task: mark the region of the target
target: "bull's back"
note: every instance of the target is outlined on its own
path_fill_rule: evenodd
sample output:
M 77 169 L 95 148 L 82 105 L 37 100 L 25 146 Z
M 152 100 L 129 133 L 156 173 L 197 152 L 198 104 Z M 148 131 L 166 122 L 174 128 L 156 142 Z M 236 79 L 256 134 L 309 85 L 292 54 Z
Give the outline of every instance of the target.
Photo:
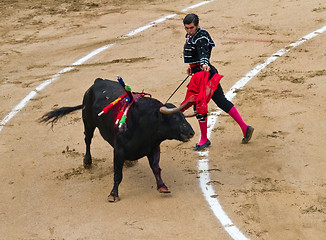
M 100 78 L 95 80 L 93 85 L 89 88 L 85 94 L 83 103 L 84 107 L 83 112 L 83 120 L 87 122 L 88 124 L 98 128 L 103 138 L 107 141 L 112 145 L 114 141 L 115 133 L 114 123 L 117 115 L 118 104 L 107 113 L 100 116 L 97 115 L 108 105 L 119 97 L 125 93 L 125 91 L 121 85 L 118 82 L 110 80 L 104 80 Z
M 106 106 L 125 93 L 124 89 L 123 88 L 118 82 L 110 80 L 104 80 L 100 78 L 99 78 L 94 81 L 93 87 L 92 85 L 92 90 L 94 94 L 94 103 L 97 107 L 97 105 L 101 108 Z

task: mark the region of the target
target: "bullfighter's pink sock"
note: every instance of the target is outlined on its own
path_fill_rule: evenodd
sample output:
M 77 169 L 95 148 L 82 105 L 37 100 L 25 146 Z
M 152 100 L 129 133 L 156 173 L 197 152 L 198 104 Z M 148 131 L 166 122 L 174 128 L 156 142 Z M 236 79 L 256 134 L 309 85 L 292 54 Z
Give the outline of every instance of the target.
M 247 128 L 247 125 L 243 120 L 239 113 L 235 107 L 234 105 L 228 113 L 239 125 L 242 131 L 244 136 L 245 136 Z
M 199 143 L 198 144 L 198 145 L 202 145 L 207 142 L 207 118 L 206 116 L 205 121 L 200 121 L 200 120 L 198 121 L 199 123 L 200 128 L 201 132 L 201 138 Z

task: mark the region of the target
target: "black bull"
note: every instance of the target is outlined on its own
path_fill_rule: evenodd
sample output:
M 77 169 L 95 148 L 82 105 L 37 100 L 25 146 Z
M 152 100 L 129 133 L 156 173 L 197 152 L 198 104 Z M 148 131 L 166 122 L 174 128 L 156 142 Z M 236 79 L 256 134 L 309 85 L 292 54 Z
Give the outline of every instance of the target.
M 95 128 L 97 127 L 101 135 L 114 149 L 114 185 L 109 197 L 109 202 L 114 202 L 119 200 L 118 187 L 122 180 L 122 171 L 125 160 L 133 161 L 141 158 L 147 156 L 151 168 L 155 176 L 158 191 L 164 193 L 170 192 L 164 183 L 161 177 L 161 169 L 159 165 L 160 157 L 160 145 L 162 141 L 169 139 L 174 139 L 185 142 L 194 136 L 194 131 L 181 112 L 177 111 L 167 114 L 162 111 L 163 104 L 159 101 L 150 97 L 143 97 L 134 102 L 129 111 L 127 121 L 121 130 L 115 126 L 115 120 L 117 116 L 117 110 L 111 109 L 105 114 L 98 116 L 102 109 L 126 92 L 118 82 L 97 78 L 94 83 L 86 92 L 83 99 L 83 104 L 73 107 L 64 107 L 47 113 L 41 118 L 40 122 L 54 123 L 63 116 L 71 112 L 82 109 L 82 115 L 84 127 L 86 150 L 84 158 L 84 167 L 90 167 L 92 163 L 92 159 L 90 151 L 90 147 Z M 167 104 L 167 107 L 177 109 L 173 104 Z

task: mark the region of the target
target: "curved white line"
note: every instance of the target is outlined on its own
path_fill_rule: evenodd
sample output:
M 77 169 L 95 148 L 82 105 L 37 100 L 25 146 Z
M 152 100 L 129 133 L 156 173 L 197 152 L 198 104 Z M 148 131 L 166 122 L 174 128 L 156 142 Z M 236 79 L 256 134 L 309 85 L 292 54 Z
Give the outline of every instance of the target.
M 55 74 L 49 79 L 43 82 L 32 91 L 23 99 L 20 102 L 20 103 L 15 106 L 9 114 L 5 116 L 5 118 L 1 120 L 0 125 L 0 133 L 5 125 L 19 112 L 25 107 L 30 100 L 36 96 L 38 92 L 42 91 L 42 90 L 53 82 L 59 79 L 61 74 L 68 72 L 76 68 L 74 67 L 67 67 Z M 111 47 L 115 45 L 116 44 L 109 44 L 104 46 L 93 51 L 87 55 L 73 63 L 72 66 L 76 66 L 80 65 L 96 55 Z
M 43 82 L 26 96 L 21 102 L 14 107 L 9 114 L 4 117 L 0 122 L 0 133 L 5 125 L 19 112 L 24 108 L 29 101 L 37 95 L 37 92 L 41 91 L 53 82 L 59 79 L 61 74 L 68 72 L 74 69 L 74 67 L 68 67 L 55 74 L 49 79 Z M 127 34 L 122 36 L 121 38 L 128 38 L 133 36 L 153 26 L 166 20 L 167 19 L 172 18 L 176 16 L 176 14 L 171 14 L 160 18 L 144 26 L 132 31 Z M 109 44 L 93 51 L 84 57 L 78 60 L 71 65 L 76 66 L 80 65 L 90 59 L 101 52 L 115 45 L 116 44 Z M 204 1 L 197 4 L 192 5 L 180 11 L 184 12 L 190 9 L 193 9 L 208 3 L 215 1 L 216 0 L 207 0 L 209 1 Z
M 202 157 L 198 162 L 199 175 L 200 179 L 200 185 L 206 200 L 217 218 L 225 229 L 234 240 L 243 240 L 247 239 L 233 223 L 224 211 L 217 198 L 212 198 L 211 196 L 216 195 L 214 190 L 211 186 L 207 184 L 210 180 L 208 158 L 208 151 L 199 153 Z M 227 92 L 226 97 L 232 100 L 236 95 L 235 90 L 241 88 L 269 64 L 274 61 L 292 48 L 298 46 L 304 42 L 322 33 L 326 30 L 326 26 L 307 35 L 296 42 L 291 44 L 286 48 L 280 50 L 271 57 L 263 64 L 258 65 L 252 70 L 246 74 L 246 76 L 241 79 Z M 59 79 L 61 74 L 68 72 L 74 69 L 74 67 L 68 67 L 62 70 L 47 80 L 42 83 L 32 91 L 17 105 L 11 111 L 0 123 L 0 133 L 5 125 L 19 112 L 24 108 L 29 101 L 37 95 L 37 92 L 41 91 L 53 82 Z M 175 17 L 177 14 L 171 14 L 152 22 L 145 26 L 132 31 L 121 37 L 123 38 L 127 38 L 135 35 L 167 19 Z M 93 51 L 84 57 L 71 64 L 74 66 L 80 65 L 91 58 L 109 48 L 114 46 L 116 44 L 109 44 Z M 220 115 L 221 111 L 214 111 L 208 118 L 208 137 L 210 137 L 213 128 L 217 120 L 218 115 Z M 181 12 L 185 12 L 216 0 L 207 0 L 183 9 Z
M 149 28 L 170 18 L 172 18 L 176 16 L 176 14 L 170 14 L 172 15 L 168 15 L 151 22 L 150 23 L 146 25 L 141 27 L 134 30 L 133 30 L 127 34 L 122 36 L 121 38 L 128 38 L 133 36 Z
M 209 169 L 209 158 L 208 160 L 209 151 L 208 150 L 199 152 L 200 159 L 198 161 L 198 165 L 200 186 L 204 195 L 206 200 L 210 206 L 216 217 L 221 223 L 225 229 L 234 240 L 248 240 L 233 223 L 224 211 L 221 205 L 213 188 L 209 184 L 210 180 Z M 289 51 L 294 48 L 326 31 L 326 24 L 325 26 L 301 38 L 297 41 L 288 45 L 288 46 L 276 52 L 263 63 L 258 65 L 250 71 L 242 78 L 233 85 L 230 90 L 226 93 L 226 97 L 231 101 L 236 95 L 236 90 L 243 88 L 251 79 L 261 72 L 264 68 Z M 219 110 L 211 113 L 208 119 L 208 137 L 210 137 L 213 129 L 218 117 L 223 111 Z
M 214 1 L 216 0 L 206 0 L 208 1 L 204 1 L 197 4 L 195 4 L 186 8 L 182 9 L 181 12 L 185 12 L 191 9 L 193 9 L 201 6 Z

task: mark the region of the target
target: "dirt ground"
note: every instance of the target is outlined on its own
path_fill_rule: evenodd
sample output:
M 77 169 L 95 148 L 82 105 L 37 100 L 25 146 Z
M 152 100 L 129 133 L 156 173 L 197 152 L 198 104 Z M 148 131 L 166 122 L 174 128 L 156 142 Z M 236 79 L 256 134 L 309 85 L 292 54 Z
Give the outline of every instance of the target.
M 173 193 L 161 196 L 155 189 L 155 181 L 146 159 L 142 159 L 133 167 L 124 169 L 124 178 L 120 188 L 121 201 L 113 204 L 106 201 L 113 184 L 112 148 L 96 132 L 92 147 L 94 166 L 89 171 L 83 168 L 82 159 L 85 152 L 81 111 L 63 118 L 54 128 L 37 123 L 37 119 L 52 108 L 80 105 L 84 93 L 97 77 L 115 80 L 118 73 L 136 91 L 145 91 L 164 102 L 184 78 L 186 68 L 182 56 L 185 31 L 181 22 L 185 14 L 182 9 L 198 2 L 181 0 L 110 0 L 104 1 L 68 0 L 1 0 L 0 5 L 0 105 L 0 119 L 4 118 L 26 95 L 41 83 L 95 49 L 110 43 L 116 44 L 68 73 L 61 74 L 60 78 L 42 91 L 4 127 L 0 135 L 0 239 L 227 239 L 231 239 L 212 212 L 204 198 L 199 186 L 197 165 L 199 157 L 193 149 L 199 138 L 199 128 L 195 119 L 189 120 L 197 134 L 190 142 L 167 141 L 163 143 L 161 161 L 162 177 Z M 326 239 L 326 69 L 326 34 L 324 33 L 291 50 L 266 68 L 239 92 L 233 101 L 246 122 L 256 128 L 251 143 L 241 145 L 242 134 L 236 123 L 225 112 L 220 116 L 212 134 L 209 158 L 211 182 L 225 211 L 242 233 L 250 239 L 302 239 L 317 240 Z M 326 2 L 321 0 L 237 1 L 213 1 L 193 10 L 201 19 L 200 26 L 208 30 L 216 43 L 210 60 L 224 76 L 221 83 L 225 93 L 237 81 L 256 65 L 263 62 L 275 52 L 326 24 Z M 130 38 L 120 38 L 126 33 L 172 12 L 178 15 Z M 170 101 L 175 104 L 182 102 L 186 89 L 184 85 Z M 217 107 L 211 102 L 209 107 L 212 112 Z

